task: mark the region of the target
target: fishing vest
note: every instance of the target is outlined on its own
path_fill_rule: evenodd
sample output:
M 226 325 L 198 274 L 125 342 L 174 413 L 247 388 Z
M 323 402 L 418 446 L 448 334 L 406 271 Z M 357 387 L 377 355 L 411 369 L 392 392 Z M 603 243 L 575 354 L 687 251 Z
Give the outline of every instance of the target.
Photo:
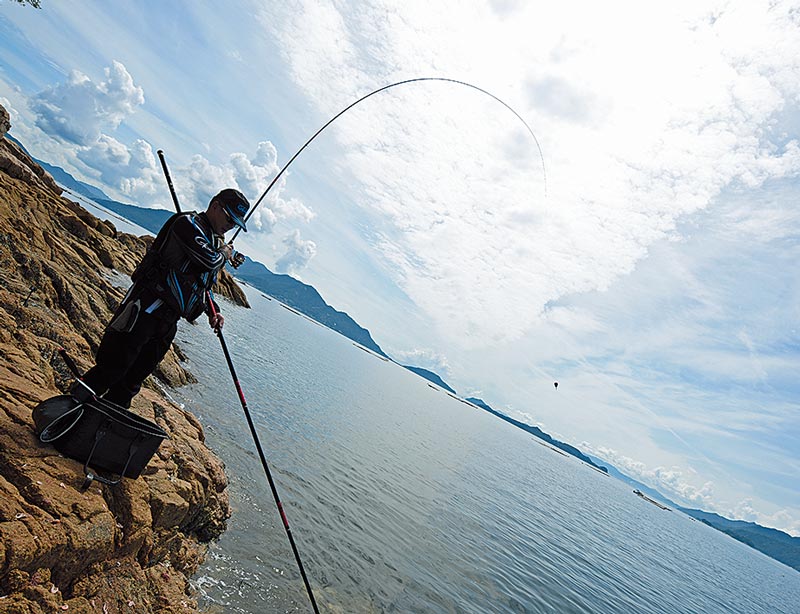
M 195 212 L 183 212 L 174 214 L 166 221 L 140 263 L 131 276 L 134 286 L 128 296 L 130 301 L 135 298 L 143 299 L 143 309 L 148 310 L 147 304 L 152 300 L 160 299 L 164 304 L 155 306 L 152 313 L 162 310 L 162 315 L 182 317 L 192 322 L 206 310 L 206 294 L 214 284 L 219 271 L 224 265 L 224 258 L 218 267 L 210 269 L 203 267 L 192 259 L 181 244 L 173 235 L 174 226 L 182 216 L 191 219 L 196 226 L 202 226 L 199 221 L 199 215 Z M 209 227 L 204 233 L 209 240 L 218 240 Z

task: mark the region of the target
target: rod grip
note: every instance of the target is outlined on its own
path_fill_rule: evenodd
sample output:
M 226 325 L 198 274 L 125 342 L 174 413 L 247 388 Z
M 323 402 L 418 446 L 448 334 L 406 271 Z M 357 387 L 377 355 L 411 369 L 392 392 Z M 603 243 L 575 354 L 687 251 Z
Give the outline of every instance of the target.
M 78 368 L 76 364 L 63 347 L 58 349 L 58 353 L 69 369 L 76 378 L 80 379 L 81 376 Z

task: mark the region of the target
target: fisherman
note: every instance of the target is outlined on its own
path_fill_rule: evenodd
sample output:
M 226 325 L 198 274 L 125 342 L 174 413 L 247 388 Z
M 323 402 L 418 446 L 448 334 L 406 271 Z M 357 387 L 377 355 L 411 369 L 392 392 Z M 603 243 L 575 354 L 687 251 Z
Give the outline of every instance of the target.
M 105 332 L 96 355 L 96 364 L 72 387 L 71 394 L 78 402 L 84 402 L 94 394 L 125 408 L 129 408 L 133 398 L 139 391 L 144 380 L 153 372 L 168 350 L 177 331 L 177 322 L 182 317 L 193 323 L 204 311 L 213 330 L 221 329 L 225 321 L 210 291 L 226 261 L 237 267 L 244 261 L 244 256 L 235 251 L 232 245 L 224 241 L 224 234 L 237 226 L 246 232 L 245 217 L 251 205 L 240 191 L 229 188 L 221 191 L 211 199 L 206 211 L 177 213 L 166 222 L 131 277 L 134 283 L 127 292 Z

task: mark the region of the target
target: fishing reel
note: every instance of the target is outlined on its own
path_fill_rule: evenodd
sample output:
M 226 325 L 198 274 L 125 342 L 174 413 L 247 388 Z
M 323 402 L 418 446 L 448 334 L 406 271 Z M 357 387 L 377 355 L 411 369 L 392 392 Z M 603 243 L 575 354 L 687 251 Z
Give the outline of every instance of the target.
M 234 250 L 231 255 L 229 262 L 234 269 L 238 269 L 245 261 L 246 258 L 244 254 Z

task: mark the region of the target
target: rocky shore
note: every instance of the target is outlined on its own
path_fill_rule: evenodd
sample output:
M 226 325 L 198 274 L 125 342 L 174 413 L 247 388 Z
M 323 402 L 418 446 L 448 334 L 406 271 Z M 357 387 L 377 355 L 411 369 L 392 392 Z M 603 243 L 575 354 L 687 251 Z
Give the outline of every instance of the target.
M 192 414 L 167 402 L 151 377 L 131 409 L 162 426 L 169 435 L 140 478 L 111 487 L 95 484 L 81 493 L 82 466 L 39 441 L 32 430 L 31 409 L 41 401 L 65 391 L 72 377 L 55 351 L 64 346 L 83 370 L 89 367 L 104 327 L 124 292 L 127 279 L 152 238 L 118 233 L 111 223 L 100 220 L 64 197 L 51 177 L 6 137 L 9 115 L 0 107 L 0 274 L 0 536 L 0 613 L 35 613 L 65 611 L 75 613 L 181 613 L 198 611 L 187 580 L 202 562 L 208 542 L 223 533 L 230 512 L 223 464 L 205 446 L 202 426 Z M 173 348 L 156 374 L 164 383 L 176 387 L 193 379 L 183 367 L 177 348 Z M 227 274 L 216 291 L 245 306 L 247 299 Z

